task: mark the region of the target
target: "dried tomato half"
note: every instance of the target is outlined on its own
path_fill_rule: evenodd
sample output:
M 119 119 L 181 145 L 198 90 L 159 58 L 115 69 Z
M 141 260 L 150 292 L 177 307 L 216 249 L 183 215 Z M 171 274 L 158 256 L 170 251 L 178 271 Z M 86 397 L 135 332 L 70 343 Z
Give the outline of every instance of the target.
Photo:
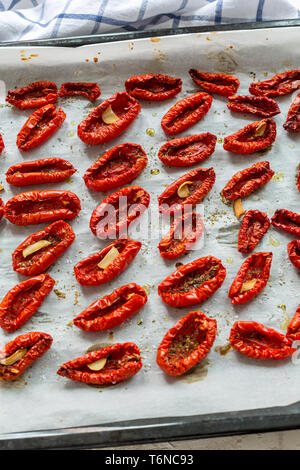
M 181 307 L 198 304 L 211 296 L 222 284 L 226 275 L 226 270 L 219 259 L 212 256 L 208 256 L 198 259 L 185 265 L 180 266 L 175 272 L 170 275 L 162 282 L 158 285 L 158 293 L 164 302 L 173 307 Z
M 230 96 L 236 93 L 237 89 L 239 88 L 240 82 L 238 78 L 234 76 L 228 74 L 220 73 L 214 73 L 202 72 L 196 69 L 190 69 L 189 73 L 194 82 L 200 87 L 206 91 L 210 93 L 215 93 L 224 96 Z
M 300 130 L 300 93 L 299 93 L 294 100 L 291 105 L 288 112 L 286 121 L 283 125 L 283 126 L 287 131 L 292 132 L 299 132 Z
M 78 126 L 78 137 L 84 142 L 91 145 L 96 145 L 103 144 L 117 137 L 127 129 L 137 117 L 141 109 L 140 103 L 126 92 L 119 92 L 103 102 L 94 109 Z
M 248 196 L 250 194 L 255 190 L 269 182 L 274 174 L 274 170 L 271 170 L 269 162 L 265 161 L 254 164 L 249 168 L 240 171 L 235 174 L 222 190 L 222 193 L 225 198 L 231 201 Z
M 160 256 L 166 259 L 175 259 L 187 252 L 191 244 L 195 243 L 201 236 L 204 229 L 204 225 L 200 215 L 194 212 L 190 212 L 177 217 L 174 221 L 169 232 L 160 242 L 158 246 L 160 252 Z
M 59 158 L 51 157 L 49 158 L 33 161 L 19 163 L 11 166 L 6 173 L 6 181 L 10 184 L 18 187 L 36 184 L 53 183 L 64 181 L 77 171 L 76 170 L 71 163 L 66 160 Z
M 147 295 L 144 289 L 135 283 L 131 283 L 118 288 L 108 295 L 94 302 L 74 319 L 73 322 L 77 327 L 85 331 L 104 331 L 115 327 L 121 324 L 126 320 L 136 314 L 144 305 L 147 301 Z
M 158 156 L 164 164 L 170 167 L 187 167 L 206 160 L 214 152 L 217 139 L 218 137 L 208 132 L 202 134 L 185 137 L 172 140 L 165 143 L 159 150 Z
M 74 266 L 74 270 L 77 281 L 82 285 L 100 285 L 113 279 L 126 269 L 133 260 L 141 248 L 141 243 L 123 236 L 123 238 L 118 239 L 96 253 L 79 262 Z
M 55 220 L 64 219 L 68 220 L 76 217 L 81 209 L 80 199 L 73 193 L 69 191 L 59 190 L 47 190 L 45 191 L 32 191 L 19 194 L 10 199 L 5 205 L 4 214 L 7 219 L 12 223 L 16 225 L 24 225 L 38 224 L 46 222 L 50 222 Z
M 93 82 L 80 82 L 76 83 L 72 82 L 67 82 L 62 84 L 59 93 L 59 97 L 78 96 L 83 96 L 93 101 L 97 99 L 101 95 L 101 91 L 97 83 Z
M 17 145 L 20 150 L 24 151 L 28 151 L 40 145 L 56 132 L 62 124 L 66 117 L 65 112 L 60 108 L 57 110 L 54 104 L 48 104 L 32 113 L 21 129 L 17 136 Z
M 90 228 L 94 235 L 103 238 L 111 238 L 115 236 L 119 237 L 121 233 L 125 233 L 130 224 L 146 210 L 150 202 L 150 197 L 149 193 L 139 186 L 130 186 L 121 189 L 106 197 L 96 208 L 93 212 L 90 221 Z
M 47 274 L 44 274 L 28 279 L 18 284 L 7 293 L 0 304 L 0 327 L 9 332 L 14 331 L 23 325 L 37 310 L 54 287 L 55 281 Z
M 60 257 L 73 242 L 75 238 L 75 235 L 70 225 L 61 220 L 53 223 L 44 229 L 31 235 L 20 244 L 15 250 L 12 255 L 13 269 L 17 272 L 23 275 L 28 276 L 36 275 L 41 273 L 54 263 L 58 257 Z
M 223 148 L 228 151 L 238 154 L 243 155 L 249 154 L 263 150 L 270 146 L 275 141 L 276 135 L 276 124 L 274 120 L 268 118 L 263 120 L 251 123 L 233 134 L 224 138 Z
M 0 133 L 0 155 L 1 155 L 5 147 L 2 135 Z
M 287 332 L 286 336 L 291 340 L 293 341 L 300 340 L 300 305 L 299 305 L 295 314 L 293 318 L 290 322 L 287 328 Z
M 276 227 L 297 236 L 300 236 L 300 214 L 284 209 L 277 209 L 271 219 L 271 224 Z
M 258 210 L 249 210 L 245 214 L 240 227 L 238 241 L 238 251 L 242 253 L 251 253 L 268 230 L 270 226 L 270 220 L 266 214 Z
M 140 145 L 131 143 L 125 143 L 114 147 L 101 156 L 86 172 L 83 177 L 85 183 L 88 188 L 97 191 L 105 192 L 131 182 L 139 175 L 146 166 L 148 161 L 146 153 Z
M 57 91 L 57 87 L 55 83 L 50 81 L 38 81 L 30 84 L 24 87 L 19 88 L 15 90 L 8 91 L 6 101 L 18 108 L 22 110 L 27 109 L 35 108 L 39 108 L 44 106 L 48 104 L 52 104 L 56 102 L 58 96 Z
M 157 73 L 157 74 L 148 73 L 143 75 L 135 76 L 128 78 L 125 82 L 125 88 L 128 93 L 136 98 L 151 101 L 162 101 L 170 98 L 175 96 L 181 91 L 182 87 L 182 80 L 179 78 L 174 78 L 170 76 Z
M 171 376 L 179 376 L 185 373 L 205 358 L 209 352 L 215 340 L 217 329 L 217 324 L 216 320 L 209 318 L 200 311 L 190 312 L 190 313 L 176 322 L 174 326 L 166 333 L 158 348 L 156 361 L 160 368 L 167 374 Z
M 0 197 L 0 220 L 1 220 L 4 214 L 4 203 L 2 199 Z
M 236 321 L 233 326 L 230 333 L 229 341 L 232 347 L 243 355 L 256 359 L 263 360 L 269 359 L 278 360 L 290 357 L 297 349 L 291 347 L 292 343 L 288 338 L 279 332 L 271 328 L 269 328 L 259 323 L 251 321 Z
M 290 260 L 295 267 L 300 270 L 300 240 L 298 239 L 297 239 L 290 242 L 287 247 L 288 255 L 290 259 Z
M 66 377 L 70 379 L 88 384 L 115 384 L 128 379 L 137 373 L 142 368 L 142 362 L 139 349 L 135 343 L 117 343 L 92 352 L 73 360 L 66 362 L 58 369 L 57 373 L 62 376 Z
M 202 200 L 207 195 L 214 185 L 215 179 L 215 173 L 213 168 L 207 169 L 196 169 L 189 172 L 179 178 L 169 185 L 165 191 L 158 197 L 159 207 L 159 211 L 164 214 L 175 214 L 178 212 L 183 211 L 185 205 L 189 205 L 194 206 Z
M 275 100 L 272 99 L 265 96 L 234 95 L 236 96 L 229 96 L 227 106 L 231 111 L 242 113 L 247 113 L 259 116 L 265 118 L 271 117 L 280 113 L 279 107 Z
M 162 128 L 167 135 L 175 135 L 182 132 L 196 123 L 206 115 L 210 108 L 212 103 L 212 97 L 206 93 L 200 92 L 185 98 L 177 102 L 163 117 L 161 123 Z
M 300 167 L 299 165 L 297 180 L 297 186 L 300 193 Z
M 260 96 L 275 97 L 285 95 L 291 93 L 296 89 L 300 88 L 300 70 L 292 70 L 277 74 L 268 80 L 257 82 L 252 82 L 249 88 L 249 92 L 254 95 Z
M 261 292 L 267 284 L 269 278 L 271 265 L 273 254 L 270 252 L 259 252 L 251 255 L 244 261 L 235 278 L 231 286 L 228 294 L 232 304 L 241 304 L 250 300 Z
M 41 357 L 51 346 L 53 339 L 49 334 L 38 332 L 31 332 L 18 336 L 3 347 L 0 351 L 0 380 L 9 381 L 15 380 L 18 377 L 35 361 Z

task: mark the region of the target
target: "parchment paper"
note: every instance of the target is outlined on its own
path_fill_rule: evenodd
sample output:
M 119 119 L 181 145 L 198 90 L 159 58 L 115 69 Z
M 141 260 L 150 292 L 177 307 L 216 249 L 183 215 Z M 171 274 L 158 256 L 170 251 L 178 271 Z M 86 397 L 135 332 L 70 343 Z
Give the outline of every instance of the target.
M 270 217 L 278 207 L 299 211 L 300 196 L 295 183 L 296 172 L 299 162 L 299 137 L 288 135 L 282 127 L 290 104 L 296 93 L 277 99 L 282 113 L 276 117 L 278 138 L 269 151 L 248 156 L 233 155 L 223 150 L 222 139 L 257 118 L 229 112 L 224 98 L 216 96 L 207 116 L 180 136 L 209 131 L 219 136 L 216 151 L 201 167 L 213 166 L 217 175 L 215 185 L 203 204 L 206 231 L 203 246 L 174 262 L 166 262 L 159 255 L 157 248 L 159 236 L 151 240 L 137 230 L 128 234 L 142 241 L 144 246 L 130 267 L 110 283 L 99 287 L 80 287 L 73 273 L 74 264 L 108 243 L 96 239 L 89 229 L 90 213 L 105 196 L 85 188 L 82 177 L 86 169 L 104 152 L 118 143 L 133 142 L 140 143 L 148 154 L 149 164 L 134 183 L 143 186 L 151 195 L 151 212 L 157 215 L 157 197 L 169 183 L 193 168 L 169 169 L 163 166 L 157 157 L 158 148 L 167 140 L 160 126 L 161 117 L 178 100 L 199 90 L 189 77 L 188 70 L 192 67 L 206 71 L 235 73 L 242 82 L 238 94 L 247 94 L 250 81 L 268 79 L 277 72 L 300 67 L 300 41 L 298 28 L 199 34 L 88 46 L 76 49 L 60 48 L 0 48 L 1 66 L 1 108 L 0 131 L 3 135 L 6 147 L 0 159 L 1 182 L 6 188 L 0 195 L 6 201 L 23 190 L 8 185 L 5 180 L 5 172 L 13 163 L 54 156 L 68 159 L 78 170 L 70 181 L 50 186 L 28 187 L 24 190 L 54 188 L 74 191 L 81 198 L 82 210 L 78 218 L 71 222 L 77 236 L 72 246 L 47 272 L 58 282 L 55 287 L 64 298 L 52 292 L 37 313 L 15 333 L 0 332 L 0 344 L 3 345 L 18 335 L 31 331 L 46 331 L 54 337 L 53 347 L 15 383 L 0 385 L 1 408 L 0 413 L 1 433 L 96 424 L 139 418 L 189 415 L 286 405 L 299 400 L 299 366 L 290 360 L 274 362 L 252 360 L 232 351 L 222 356 L 218 347 L 226 345 L 231 326 L 235 320 L 254 320 L 284 332 L 299 303 L 299 275 L 288 259 L 286 247 L 292 236 L 271 228 L 255 251 L 272 251 L 274 255 L 269 283 L 261 294 L 244 306 L 232 307 L 228 298 L 228 290 L 244 258 L 237 250 L 237 235 L 239 226 L 231 205 L 224 205 L 219 193 L 234 173 L 259 161 L 268 160 L 276 175 L 267 185 L 244 200 L 244 208 L 264 210 Z M 173 99 L 160 103 L 142 102 L 142 111 L 134 123 L 123 135 L 103 146 L 88 146 L 79 140 L 76 131 L 77 125 L 95 105 L 124 88 L 126 77 L 147 72 L 165 73 L 183 78 L 183 91 Z M 66 111 L 67 119 L 57 133 L 43 145 L 27 153 L 20 153 L 16 146 L 16 135 L 31 112 L 14 109 L 4 102 L 5 90 L 25 85 L 35 80 L 53 80 L 59 85 L 66 81 L 97 81 L 103 93 L 94 105 L 84 99 L 61 99 L 58 104 Z M 181 317 L 198 308 L 218 321 L 218 333 L 214 346 L 206 359 L 189 375 L 176 379 L 166 376 L 155 363 L 156 350 L 165 332 Z M 92 344 L 134 341 L 141 347 L 144 367 L 132 380 L 114 386 L 95 388 L 60 377 L 55 373 L 61 363 L 84 354 Z M 185 263 L 210 254 L 220 258 L 227 269 L 227 277 L 221 288 L 206 302 L 191 308 L 176 309 L 166 306 L 157 294 L 157 285 L 174 270 L 176 261 Z M 85 333 L 68 323 L 92 302 L 124 284 L 133 281 L 150 286 L 149 301 L 139 313 L 110 333 Z M 0 297 L 24 278 L 12 271 L 11 253 L 27 236 L 45 226 L 16 227 L 3 219 L 0 224 Z M 146 134 L 146 128 L 154 128 L 155 136 Z M 148 227 L 147 217 L 144 213 L 142 228 Z M 157 231 L 157 221 L 151 227 Z

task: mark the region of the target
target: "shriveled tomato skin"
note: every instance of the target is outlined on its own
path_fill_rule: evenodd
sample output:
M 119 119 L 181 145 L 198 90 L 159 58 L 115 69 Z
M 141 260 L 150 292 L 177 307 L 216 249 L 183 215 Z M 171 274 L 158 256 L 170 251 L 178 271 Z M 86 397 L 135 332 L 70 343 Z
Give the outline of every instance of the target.
M 6 181 L 11 185 L 19 187 L 37 184 L 54 183 L 64 181 L 77 171 L 76 170 L 71 163 L 64 159 L 53 157 L 27 162 L 18 163 L 11 166 L 6 173 Z
M 19 88 L 15 90 L 8 91 L 6 98 L 6 101 L 13 105 L 21 110 L 27 109 L 38 108 L 42 107 L 48 104 L 52 104 L 56 102 L 58 96 L 57 91 L 57 87 L 55 83 L 50 81 L 38 81 L 30 84 L 24 87 Z M 36 96 L 30 96 L 36 94 Z
M 290 322 L 287 328 L 287 331 L 286 335 L 290 340 L 295 341 L 299 341 L 300 339 L 300 305 L 299 305 L 294 316 Z
M 164 164 L 170 167 L 188 167 L 204 161 L 213 154 L 217 140 L 216 136 L 208 132 L 207 133 L 174 139 L 165 143 L 159 150 L 158 156 Z
M 179 320 L 175 324 L 165 335 L 158 348 L 156 360 L 159 367 L 167 374 L 171 376 L 180 376 L 185 373 L 205 358 L 209 352 L 214 342 L 217 331 L 217 324 L 216 320 L 209 318 L 203 313 L 200 311 L 194 311 Z M 193 320 L 195 329 L 199 329 L 199 331 L 205 335 L 205 337 L 198 346 L 190 354 L 183 358 L 178 358 L 171 362 L 168 357 L 172 343 L 176 340 L 177 335 L 183 330 L 184 330 L 191 320 Z
M 234 95 L 236 96 L 229 96 L 227 106 L 231 111 L 242 113 L 249 113 L 260 117 L 265 118 L 271 117 L 280 113 L 279 107 L 275 100 L 272 99 L 265 96 Z
M 290 242 L 287 247 L 288 255 L 290 260 L 295 267 L 300 270 L 300 240 L 298 239 L 297 239 Z
M 248 125 L 231 135 L 224 138 L 223 149 L 237 154 L 244 155 L 251 154 L 265 149 L 269 147 L 276 139 L 276 124 L 274 120 L 268 118 L 263 120 L 248 124 Z M 266 125 L 266 127 L 263 135 L 255 135 L 256 130 L 262 125 Z
M 252 321 L 239 321 L 234 323 L 230 333 L 229 341 L 232 347 L 242 354 L 251 358 L 262 360 L 272 359 L 273 360 L 281 360 L 289 357 L 297 350 L 292 347 L 292 342 L 284 335 L 273 329 Z
M 85 331 L 105 331 L 120 325 L 126 320 L 134 315 L 144 306 L 147 301 L 147 295 L 144 289 L 135 283 L 131 283 L 118 288 L 108 295 L 95 301 L 81 313 L 74 318 L 73 322 L 75 326 Z M 122 304 L 115 307 L 114 306 L 119 300 L 123 300 Z M 105 308 L 110 308 L 109 312 L 105 313 Z
M 101 94 L 101 90 L 96 82 L 67 82 L 62 84 L 59 93 L 59 97 L 78 96 L 82 96 L 93 101 L 97 99 Z
M 0 220 L 1 220 L 4 214 L 4 206 L 5 208 L 3 200 L 0 198 Z
M 161 127 L 167 135 L 175 135 L 189 128 L 205 116 L 211 107 L 212 101 L 212 97 L 204 92 L 200 92 L 185 98 L 177 102 L 163 117 L 161 121 Z
M 19 349 L 28 349 L 28 350 L 24 357 L 10 367 L 5 366 L 0 364 L 0 380 L 7 381 L 12 381 L 18 378 L 29 366 L 43 355 L 52 345 L 53 339 L 49 334 L 41 332 L 30 332 L 19 336 L 5 345 L 0 351 L 0 360 L 10 356 Z
M 94 145 L 98 145 L 106 143 L 122 134 L 132 123 L 138 115 L 141 109 L 141 105 L 136 99 L 125 92 L 119 92 L 101 103 L 78 125 L 77 132 L 80 139 L 87 144 Z M 110 124 L 105 124 L 101 116 L 110 105 L 114 113 L 118 115 L 118 111 L 120 108 L 120 116 L 118 120 Z
M 0 133 L 0 155 L 1 155 L 5 147 L 2 135 Z
M 269 278 L 273 254 L 270 252 L 258 252 L 251 255 L 244 261 L 235 278 L 230 288 L 228 295 L 232 304 L 241 304 L 250 300 L 261 292 L 267 284 Z M 256 282 L 252 288 L 243 292 L 241 290 L 245 282 L 249 281 L 256 278 Z M 252 272 L 256 273 L 252 277 Z
M 270 221 L 267 215 L 261 211 L 255 210 L 251 210 L 246 212 L 244 216 L 240 227 L 238 239 L 238 251 L 242 253 L 251 253 L 255 248 L 259 242 L 267 232 L 270 226 Z
M 240 83 L 239 79 L 235 76 L 223 73 L 216 73 L 202 72 L 196 69 L 190 69 L 189 73 L 194 82 L 200 87 L 209 93 L 214 93 L 223 96 L 229 96 L 234 95 L 239 87 Z
M 137 345 L 133 343 L 117 343 L 92 352 L 80 357 L 67 362 L 61 365 L 57 372 L 57 374 L 68 378 L 72 380 L 82 382 L 88 384 L 94 384 L 98 385 L 107 384 L 115 384 L 128 379 L 136 374 L 142 368 L 142 362 L 139 349 Z M 122 356 L 128 359 L 125 363 L 116 368 L 107 369 L 106 366 L 101 370 L 94 372 L 88 369 L 87 365 L 104 358 L 114 357 L 115 356 L 120 357 L 120 361 L 122 361 Z
M 271 224 L 275 227 L 297 236 L 300 236 L 300 214 L 286 209 L 277 209 L 271 219 Z
M 222 264 L 220 260 L 212 256 L 205 256 L 207 257 L 200 258 L 180 267 L 159 284 L 158 289 L 158 293 L 166 304 L 175 307 L 181 307 L 195 305 L 205 300 L 215 293 L 221 286 L 226 276 L 226 269 Z M 187 275 L 200 269 L 209 271 L 213 265 L 215 267 L 215 271 L 212 276 L 205 280 L 197 287 L 191 287 L 181 292 L 177 286 L 179 281 L 181 280 Z
M 85 183 L 88 188 L 95 191 L 104 192 L 117 188 L 125 184 L 131 183 L 143 170 L 146 167 L 148 160 L 146 153 L 140 145 L 132 143 L 124 143 L 110 149 L 90 166 L 85 173 L 83 178 Z M 122 160 L 119 165 L 113 166 L 115 160 L 118 162 L 118 159 Z M 110 171 L 108 172 L 107 167 L 111 165 Z M 123 165 L 124 170 L 121 171 Z
M 182 90 L 182 80 L 179 78 L 174 78 L 170 76 L 158 73 L 156 74 L 149 73 L 144 75 L 132 76 L 125 81 L 125 89 L 129 94 L 137 99 L 141 99 L 151 101 L 163 101 L 175 96 Z
M 3 299 L 0 304 L 0 327 L 9 332 L 14 331 L 21 327 L 37 310 L 41 305 L 54 286 L 55 282 L 48 274 L 43 274 L 23 281 L 9 290 Z M 24 301 L 29 294 L 30 296 L 28 302 L 20 306 L 17 312 L 12 312 L 18 297 L 22 296 Z M 30 290 L 30 294 L 26 293 Z
M 271 79 L 263 81 L 257 82 L 252 82 L 249 88 L 249 92 L 254 95 L 261 96 L 273 97 L 282 96 L 291 93 L 296 89 L 300 88 L 300 70 L 290 70 L 285 72 L 274 75 Z

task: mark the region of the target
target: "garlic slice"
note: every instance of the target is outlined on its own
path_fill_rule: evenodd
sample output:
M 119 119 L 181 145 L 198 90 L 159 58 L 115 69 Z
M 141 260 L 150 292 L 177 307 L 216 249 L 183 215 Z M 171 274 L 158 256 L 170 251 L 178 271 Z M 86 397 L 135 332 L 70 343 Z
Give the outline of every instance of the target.
M 98 264 L 98 266 L 100 269 L 104 269 L 111 264 L 114 260 L 114 259 L 118 257 L 120 253 L 119 252 L 116 247 L 112 247 L 111 249 Z
M 111 105 L 109 105 L 102 114 L 102 119 L 105 124 L 111 124 L 119 120 L 119 117 L 116 115 L 112 109 Z
M 139 191 L 134 195 L 133 200 L 135 203 L 139 197 L 140 198 L 144 195 L 144 191 L 141 190 Z
M 260 122 L 260 123 L 256 128 L 254 133 L 256 137 L 258 137 L 262 136 L 265 132 L 267 125 L 268 124 L 264 121 L 262 122 Z
M 25 347 L 14 352 L 12 355 L 1 360 L 0 359 L 0 364 L 8 366 L 13 364 L 15 363 L 24 357 L 27 352 L 27 350 Z
M 242 205 L 242 201 L 240 197 L 239 199 L 234 200 L 233 206 L 235 214 L 238 219 L 243 215 L 246 213 Z
M 189 196 L 190 195 L 190 191 L 188 187 L 188 185 L 190 185 L 194 183 L 191 181 L 187 181 L 183 183 L 182 183 L 179 187 L 177 191 L 178 196 L 181 198 L 185 198 Z
M 128 300 L 132 297 L 136 295 L 136 293 L 131 293 L 127 295 L 126 300 Z
M 258 279 L 252 279 L 243 283 L 241 289 L 240 288 L 240 293 L 246 292 L 252 289 L 255 285 Z
M 91 370 L 95 371 L 99 371 L 99 370 L 103 369 L 107 361 L 107 358 L 102 358 L 92 363 L 88 364 L 87 363 L 87 367 Z
M 52 244 L 47 240 L 40 240 L 32 244 L 25 248 L 22 252 L 24 258 L 25 258 L 34 253 Z

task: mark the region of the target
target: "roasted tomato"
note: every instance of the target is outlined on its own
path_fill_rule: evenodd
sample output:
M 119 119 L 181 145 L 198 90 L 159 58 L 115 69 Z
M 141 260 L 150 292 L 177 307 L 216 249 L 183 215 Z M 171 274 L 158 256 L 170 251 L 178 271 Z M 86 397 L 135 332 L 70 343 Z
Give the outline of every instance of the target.
M 17 337 L 4 346 L 0 351 L 0 380 L 9 381 L 15 380 L 18 377 L 34 362 L 42 356 L 51 346 L 53 339 L 49 334 L 38 332 L 30 332 Z
M 293 318 L 290 322 L 287 328 L 287 332 L 286 336 L 293 341 L 295 341 L 300 340 L 300 305 L 299 305 L 295 314 Z
M 75 276 L 78 282 L 83 285 L 100 285 L 113 279 L 126 269 L 136 256 L 141 247 L 141 243 L 137 241 L 132 240 L 124 236 L 123 237 L 113 242 L 98 252 L 79 262 L 74 267 Z
M 292 263 L 296 268 L 300 270 L 300 240 L 298 239 L 291 241 L 288 245 L 287 249 L 289 258 Z
M 159 207 L 159 211 L 164 214 L 170 214 L 172 215 L 184 211 L 184 206 L 189 205 L 193 207 L 203 199 L 213 187 L 215 180 L 215 173 L 213 168 L 207 169 L 196 169 L 189 172 L 179 178 L 169 185 L 165 191 L 158 197 Z
M 67 362 L 61 366 L 57 372 L 60 375 L 73 380 L 89 384 L 115 384 L 125 380 L 136 374 L 142 368 L 142 362 L 139 349 L 135 343 L 117 343 L 89 353 L 83 356 Z
M 121 324 L 126 320 L 137 313 L 147 301 L 147 295 L 144 289 L 135 283 L 132 283 L 118 288 L 108 295 L 94 302 L 74 319 L 73 322 L 76 326 L 85 331 L 104 331 L 115 327 Z
M 268 230 L 270 226 L 270 221 L 267 215 L 261 211 L 255 210 L 250 210 L 246 212 L 246 213 L 242 221 L 239 232 L 238 243 L 238 251 L 242 253 L 251 253 Z
M 56 102 L 58 96 L 57 91 L 57 87 L 55 83 L 50 81 L 37 81 L 26 86 L 12 91 L 8 91 L 6 101 L 18 108 L 22 110 L 26 109 L 35 108 L 39 108 L 44 106 L 48 104 L 52 104 Z
M 175 96 L 181 91 L 182 87 L 182 80 L 179 78 L 174 78 L 170 76 L 161 74 L 154 74 L 150 73 L 142 75 L 136 76 L 128 78 L 125 82 L 125 88 L 128 93 L 136 98 L 151 101 L 162 101 L 170 98 Z
M 176 103 L 163 117 L 161 123 L 162 128 L 167 135 L 175 135 L 182 132 L 196 123 L 206 115 L 210 108 L 212 103 L 212 97 L 206 93 L 201 93 L 201 92 L 185 98 Z
M 214 152 L 217 139 L 218 137 L 208 132 L 202 134 L 185 137 L 172 140 L 165 143 L 159 150 L 158 156 L 164 164 L 170 167 L 187 167 L 206 160 Z
M 62 124 L 66 117 L 66 113 L 60 108 L 57 110 L 54 104 L 48 104 L 32 113 L 20 131 L 17 136 L 17 145 L 19 149 L 25 152 L 40 145 L 56 132 Z
M 140 103 L 126 92 L 119 92 L 103 102 L 94 109 L 78 126 L 78 137 L 84 142 L 91 145 L 96 145 L 103 144 L 117 137 L 125 131 L 136 118 L 140 111 L 141 107 Z
M 196 69 L 190 69 L 189 73 L 194 82 L 200 87 L 209 93 L 213 93 L 218 94 L 224 96 L 230 96 L 236 93 L 237 89 L 239 88 L 240 82 L 238 78 L 234 76 L 222 73 L 214 73 L 202 72 Z
M 250 85 L 249 90 L 251 94 L 259 96 L 275 97 L 285 95 L 291 93 L 300 87 L 300 70 L 292 70 L 277 74 L 268 80 L 257 82 L 252 82 Z
M 108 151 L 95 162 L 86 172 L 83 178 L 85 183 L 88 188 L 96 191 L 105 192 L 131 182 L 139 175 L 146 166 L 148 160 L 145 152 L 140 145 L 131 143 L 125 143 L 114 147 Z
M 130 224 L 146 210 L 149 205 L 150 199 L 150 195 L 142 188 L 138 186 L 129 186 L 118 191 L 106 197 L 97 207 L 93 212 L 90 221 L 90 227 L 93 234 L 101 238 L 111 238 L 117 236 L 117 237 L 126 232 Z
M 173 273 L 158 285 L 158 293 L 164 302 L 173 307 L 181 307 L 198 304 L 211 296 L 222 284 L 226 275 L 226 270 L 219 259 L 212 256 L 205 256 L 185 265 L 181 266 Z
M 28 276 L 36 275 L 41 273 L 54 263 L 58 257 L 60 257 L 73 242 L 75 238 L 75 235 L 70 225 L 61 220 L 53 223 L 44 229 L 31 235 L 17 247 L 12 256 L 13 265 L 13 269 L 17 272 L 23 275 Z
M 2 135 L 0 133 L 0 155 L 1 155 L 5 147 Z
M 205 314 L 199 311 L 195 311 L 180 319 L 165 335 L 157 351 L 157 363 L 164 372 L 171 376 L 180 376 L 189 370 L 205 358 L 209 352 L 215 340 L 217 329 L 217 324 L 216 320 L 208 318 Z
M 231 111 L 242 113 L 247 113 L 258 116 L 263 118 L 267 118 L 271 117 L 280 113 L 280 109 L 275 100 L 274 100 L 265 96 L 234 95 L 236 96 L 229 96 L 227 106 Z
M 100 89 L 97 83 L 93 82 L 81 82 L 75 83 L 71 82 L 67 82 L 62 84 L 59 93 L 59 97 L 78 96 L 82 96 L 89 99 L 93 101 L 99 97 L 101 93 Z
M 4 216 L 12 223 L 16 225 L 26 225 L 37 224 L 62 219 L 68 220 L 76 217 L 81 209 L 80 199 L 73 193 L 69 191 L 59 190 L 47 190 L 45 191 L 32 191 L 19 194 L 10 199 L 5 205 Z
M 281 229 L 294 235 L 300 236 L 300 214 L 284 209 L 277 209 L 271 219 L 271 224 L 277 228 Z
M 9 332 L 14 331 L 23 325 L 37 310 L 54 287 L 55 281 L 47 274 L 44 274 L 28 279 L 18 284 L 7 293 L 0 304 L 0 327 Z
M 269 359 L 278 360 L 290 357 L 297 349 L 292 348 L 292 342 L 287 337 L 273 329 L 267 327 L 261 324 L 251 321 L 239 321 L 234 323 L 230 333 L 229 341 L 232 347 L 242 354 L 252 358 L 262 360 Z
M 2 199 L 0 197 L 0 220 L 1 220 L 4 214 L 4 204 Z
M 271 170 L 269 162 L 264 161 L 255 164 L 250 167 L 240 171 L 235 174 L 222 190 L 222 193 L 225 198 L 231 201 L 248 196 L 250 194 L 255 190 L 264 185 L 270 181 L 274 174 L 274 170 Z
M 60 182 L 67 179 L 76 172 L 76 170 L 71 163 L 66 160 L 59 158 L 54 158 L 50 157 L 50 158 L 27 162 L 18 163 L 11 166 L 6 173 L 6 180 L 9 184 L 20 187 L 29 185 Z
M 300 93 L 299 93 L 294 100 L 290 106 L 286 120 L 283 126 L 286 130 L 290 132 L 297 133 L 300 131 Z
M 261 121 L 257 121 L 246 126 L 233 134 L 229 136 L 225 137 L 223 147 L 225 150 L 242 155 L 251 154 L 268 148 L 276 139 L 276 123 L 272 119 L 268 118 Z
M 191 245 L 197 241 L 201 236 L 204 229 L 204 225 L 200 215 L 194 212 L 190 212 L 178 217 L 174 220 L 169 232 L 160 242 L 158 246 L 161 256 L 166 259 L 173 259 L 178 257 L 189 251 Z
M 251 255 L 244 261 L 231 286 L 229 292 L 229 296 L 232 304 L 241 304 L 250 300 L 261 292 L 267 284 L 269 278 L 271 265 L 273 254 L 270 252 L 259 252 Z

